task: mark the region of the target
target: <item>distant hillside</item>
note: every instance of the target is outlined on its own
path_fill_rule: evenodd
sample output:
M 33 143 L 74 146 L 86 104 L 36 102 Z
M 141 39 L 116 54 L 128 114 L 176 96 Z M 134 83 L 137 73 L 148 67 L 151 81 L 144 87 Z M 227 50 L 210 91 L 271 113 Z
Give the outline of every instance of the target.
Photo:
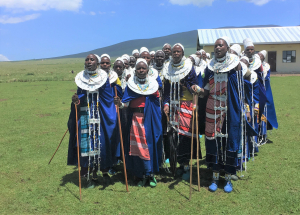
M 109 54 L 112 58 L 116 58 L 124 54 L 127 54 L 131 55 L 134 49 L 139 49 L 144 46 L 147 47 L 149 51 L 162 49 L 162 47 L 166 42 L 172 45 L 176 43 L 182 43 L 185 48 L 185 55 L 189 55 L 196 52 L 197 42 L 197 29 L 192 31 L 184 32 L 170 35 L 166 36 L 148 39 L 141 39 L 131 40 L 105 47 L 96 49 L 89 51 L 76 54 L 69 55 L 52 58 L 52 59 L 63 58 L 85 58 L 88 54 L 93 53 L 100 55 L 104 53 Z M 246 28 L 269 27 L 281 27 L 277 25 L 258 25 L 256 26 L 251 26 L 235 27 L 231 26 L 218 28 L 220 29 L 229 28 Z
M 127 41 L 116 44 L 102 48 L 76 54 L 57 57 L 55 58 L 84 58 L 90 53 L 94 53 L 100 55 L 104 53 L 108 54 L 113 58 L 119 57 L 124 54 L 128 54 L 131 55 L 134 49 L 139 49 L 144 46 L 148 48 L 149 51 L 162 49 L 162 46 L 166 43 L 174 44 L 177 43 L 182 43 L 185 48 L 185 54 L 187 55 L 195 53 L 196 49 L 197 41 L 197 31 L 196 30 L 180 33 L 174 34 L 166 36 L 149 39 L 140 39 Z

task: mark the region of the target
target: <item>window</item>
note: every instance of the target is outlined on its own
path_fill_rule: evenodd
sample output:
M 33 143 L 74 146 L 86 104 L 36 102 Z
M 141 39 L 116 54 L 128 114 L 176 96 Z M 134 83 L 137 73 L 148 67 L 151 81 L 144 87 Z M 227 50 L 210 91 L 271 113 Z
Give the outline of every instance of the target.
M 215 55 L 214 52 L 211 52 L 211 56 L 210 59 L 213 59 Z
M 287 63 L 296 62 L 296 51 L 283 51 L 283 63 Z

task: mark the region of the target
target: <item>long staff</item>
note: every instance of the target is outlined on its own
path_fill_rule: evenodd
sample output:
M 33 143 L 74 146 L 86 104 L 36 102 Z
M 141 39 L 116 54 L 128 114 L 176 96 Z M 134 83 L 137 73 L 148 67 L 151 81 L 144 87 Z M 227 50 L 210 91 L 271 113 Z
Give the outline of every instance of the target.
M 128 187 L 127 175 L 126 166 L 124 152 L 123 142 L 122 133 L 121 123 L 120 119 L 119 108 L 116 104 L 117 113 L 118 117 L 119 130 L 120 136 L 120 141 L 122 152 L 122 156 L 123 162 L 124 172 L 125 178 L 126 188 L 127 192 L 129 192 Z M 115 92 L 115 96 L 117 97 L 117 90 L 116 85 L 114 88 Z
M 50 164 L 52 160 L 60 146 L 65 136 L 68 131 L 68 129 L 67 129 L 62 138 L 58 146 L 50 160 L 48 164 Z
M 197 151 L 197 168 L 198 184 L 198 191 L 200 191 L 200 174 L 199 170 L 200 172 L 199 165 L 199 151 L 200 149 L 199 144 L 200 146 L 199 139 L 198 124 L 198 105 L 197 107 L 198 103 L 198 95 L 196 98 L 196 135 Z
M 79 187 L 80 197 L 80 201 L 82 200 L 81 193 L 81 183 L 80 168 L 80 161 L 79 150 L 79 146 L 78 131 L 78 121 L 77 108 L 77 104 L 75 104 L 76 120 L 76 128 L 77 144 L 77 151 L 78 161 L 78 165 L 79 181 Z
M 192 118 L 192 131 L 191 146 L 191 153 L 190 168 L 190 193 L 189 200 L 191 200 L 192 188 L 192 172 L 193 156 L 193 147 L 194 131 L 194 126 L 195 110 L 195 103 L 193 103 Z

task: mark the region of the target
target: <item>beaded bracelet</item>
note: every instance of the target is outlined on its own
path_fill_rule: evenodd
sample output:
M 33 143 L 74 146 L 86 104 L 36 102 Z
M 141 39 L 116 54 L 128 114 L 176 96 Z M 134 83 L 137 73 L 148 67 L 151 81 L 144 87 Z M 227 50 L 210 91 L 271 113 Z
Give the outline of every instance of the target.
M 250 111 L 250 108 L 248 104 L 245 104 L 245 108 L 247 113 L 251 112 Z
M 119 108 L 122 109 L 124 108 L 124 103 L 121 102 L 121 106 L 120 104 Z

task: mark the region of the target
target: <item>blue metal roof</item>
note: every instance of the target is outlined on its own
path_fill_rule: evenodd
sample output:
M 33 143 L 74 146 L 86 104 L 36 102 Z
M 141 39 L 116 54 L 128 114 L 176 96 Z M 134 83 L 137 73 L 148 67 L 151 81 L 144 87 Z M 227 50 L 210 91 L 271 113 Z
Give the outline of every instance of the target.
M 246 38 L 251 38 L 254 44 L 273 44 L 296 43 L 300 43 L 300 26 L 293 26 L 289 27 L 273 27 L 251 28 L 240 28 L 218 29 L 198 29 L 198 42 L 201 46 L 214 45 L 215 41 L 219 38 L 223 36 L 228 36 L 231 40 L 231 44 L 243 44 L 243 40 Z

